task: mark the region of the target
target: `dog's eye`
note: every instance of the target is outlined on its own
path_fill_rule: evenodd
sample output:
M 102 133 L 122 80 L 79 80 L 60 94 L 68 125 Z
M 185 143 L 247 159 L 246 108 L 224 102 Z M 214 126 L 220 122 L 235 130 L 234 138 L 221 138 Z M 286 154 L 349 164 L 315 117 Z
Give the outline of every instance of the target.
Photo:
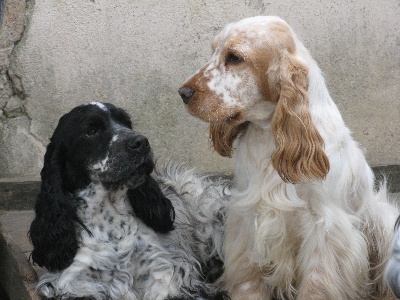
M 229 53 L 226 58 L 226 63 L 229 64 L 234 64 L 238 63 L 242 61 L 242 58 L 241 58 L 236 55 L 232 53 Z
M 85 134 L 87 137 L 91 137 L 95 135 L 99 132 L 97 129 L 92 129 L 94 128 L 90 129 L 88 131 L 87 130 Z

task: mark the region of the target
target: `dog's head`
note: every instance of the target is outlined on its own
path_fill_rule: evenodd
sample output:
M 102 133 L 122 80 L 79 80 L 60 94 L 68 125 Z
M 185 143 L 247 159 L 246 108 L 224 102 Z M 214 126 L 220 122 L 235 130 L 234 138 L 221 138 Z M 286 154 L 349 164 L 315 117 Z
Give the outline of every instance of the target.
M 30 227 L 30 236 L 34 249 L 32 253 L 32 258 L 34 262 L 51 270 L 61 270 L 70 264 L 78 248 L 78 244 L 76 236 L 76 226 L 80 226 L 85 229 L 84 225 L 77 216 L 76 193 L 91 183 L 103 185 L 107 190 L 113 190 L 124 187 L 129 188 L 127 194 L 136 216 L 143 220 L 147 225 L 160 232 L 167 232 L 173 229 L 174 213 L 172 204 L 162 193 L 157 183 L 150 175 L 154 166 L 152 152 L 147 138 L 135 132 L 132 128 L 132 123 L 128 114 L 123 110 L 107 103 L 92 103 L 88 105 L 78 106 L 68 113 L 61 117 L 47 148 L 41 173 L 42 183 L 35 207 L 36 216 Z
M 91 103 L 93 104 L 79 106 L 62 116 L 48 146 L 46 156 L 56 157 L 61 171 L 63 190 L 70 193 L 84 187 L 90 182 L 101 183 L 110 189 L 123 185 L 127 185 L 134 188 L 144 182 L 145 178 L 150 174 L 154 166 L 151 149 L 147 138 L 133 131 L 130 117 L 124 110 L 107 103 Z M 47 171 L 52 169 L 46 164 L 47 160 L 45 156 L 45 165 L 41 175 L 47 178 Z
M 190 114 L 210 123 L 210 137 L 216 151 L 223 156 L 231 156 L 233 142 L 249 122 L 270 126 L 275 139 L 276 151 L 271 158 L 274 166 L 284 181 L 296 183 L 308 179 L 323 179 L 329 170 L 329 162 L 323 150 L 323 140 L 312 121 L 309 109 L 308 80 L 308 68 L 304 58 L 307 52 L 298 40 L 289 25 L 278 17 L 264 17 L 260 16 L 246 19 L 226 26 L 216 37 L 212 44 L 213 53 L 211 59 L 182 85 L 179 92 Z

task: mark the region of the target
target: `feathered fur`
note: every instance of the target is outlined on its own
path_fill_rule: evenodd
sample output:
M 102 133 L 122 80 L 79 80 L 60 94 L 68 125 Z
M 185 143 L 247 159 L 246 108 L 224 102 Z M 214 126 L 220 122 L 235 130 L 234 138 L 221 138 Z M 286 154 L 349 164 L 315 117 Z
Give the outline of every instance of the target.
M 317 64 L 286 22 L 279 18 L 259 16 L 242 20 L 228 25 L 219 33 L 212 44 L 213 52 L 211 60 L 184 83 L 179 92 L 191 114 L 210 123 L 210 138 L 215 149 L 223 156 L 229 156 L 233 150 L 233 140 L 237 142 L 235 161 L 235 187 L 227 216 L 224 247 L 225 265 L 223 280 L 233 300 L 300 299 L 393 299 L 382 275 L 388 257 L 392 232 L 398 209 L 388 202 L 385 185 L 376 190 L 374 176 L 359 146 L 353 139 L 328 91 L 322 74 Z

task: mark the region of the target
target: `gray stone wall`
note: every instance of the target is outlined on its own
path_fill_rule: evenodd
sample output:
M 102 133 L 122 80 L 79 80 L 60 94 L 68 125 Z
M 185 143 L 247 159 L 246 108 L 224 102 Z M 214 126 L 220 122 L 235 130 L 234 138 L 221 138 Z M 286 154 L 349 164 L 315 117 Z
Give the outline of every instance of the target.
M 209 148 L 207 125 L 187 114 L 177 93 L 180 83 L 207 61 L 210 54 L 210 43 L 213 37 L 226 23 L 256 15 L 280 15 L 291 25 L 319 63 L 325 75 L 330 90 L 354 136 L 366 150 L 367 158 L 372 165 L 400 164 L 400 17 L 400 5 L 398 0 L 334 1 L 292 1 L 232 0 L 228 1 L 188 0 L 155 1 L 147 0 L 67 0 L 8 0 L 0 36 L 0 177 L 38 176 L 46 146 L 60 116 L 76 105 L 93 101 L 111 102 L 124 108 L 132 115 L 137 130 L 148 136 L 158 160 L 187 161 L 203 170 L 229 171 L 233 168 L 231 160 L 220 157 Z

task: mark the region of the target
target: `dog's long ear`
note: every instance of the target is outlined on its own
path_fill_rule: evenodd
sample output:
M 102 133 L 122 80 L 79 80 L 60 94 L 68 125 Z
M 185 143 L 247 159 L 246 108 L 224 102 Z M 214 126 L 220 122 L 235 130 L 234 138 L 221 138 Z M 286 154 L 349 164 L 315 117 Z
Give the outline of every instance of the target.
M 48 145 L 44 160 L 44 166 L 41 172 L 42 183 L 40 192 L 36 200 L 35 209 L 36 216 L 30 227 L 29 236 L 34 248 L 32 254 L 32 258 L 33 262 L 52 271 L 62 270 L 70 265 L 78 249 L 78 244 L 75 231 L 75 222 L 80 222 L 76 215 L 76 211 L 72 197 L 65 194 L 62 188 L 62 169 L 64 164 L 61 151 L 57 143 L 52 142 Z
M 142 220 L 145 224 L 157 232 L 166 233 L 174 229 L 173 225 L 175 217 L 174 207 L 169 199 L 165 197 L 155 179 L 149 176 L 144 183 L 136 188 L 128 190 L 128 197 L 136 216 Z
M 231 157 L 233 152 L 233 143 L 240 133 L 244 130 L 248 123 L 243 123 L 239 125 L 230 125 L 222 123 L 216 123 L 214 124 L 210 124 L 209 129 L 209 134 L 211 143 L 214 149 L 222 156 L 227 157 Z
M 309 108 L 309 99 L 307 91 L 308 87 L 308 69 L 294 55 L 284 51 L 281 56 L 278 79 L 278 84 L 280 87 L 280 94 L 276 110 L 273 116 L 271 128 L 275 138 L 276 146 L 276 150 L 272 157 L 274 167 L 284 181 L 294 183 L 303 182 L 310 179 L 324 179 L 329 171 L 329 161 L 323 149 L 324 143 L 312 120 Z

